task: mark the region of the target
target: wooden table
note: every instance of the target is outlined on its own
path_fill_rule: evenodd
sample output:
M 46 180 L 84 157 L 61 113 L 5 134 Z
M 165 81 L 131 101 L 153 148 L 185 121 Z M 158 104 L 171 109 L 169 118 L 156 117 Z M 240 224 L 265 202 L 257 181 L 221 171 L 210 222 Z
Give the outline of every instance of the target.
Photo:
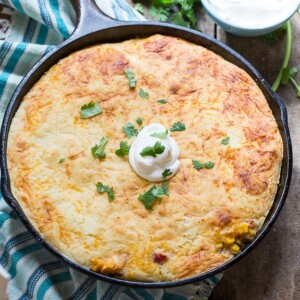
M 256 249 L 238 263 L 226 271 L 222 280 L 213 293 L 211 300 L 251 300 L 255 299 L 264 300 L 287 300 L 291 299 L 296 300 L 300 299 L 300 174 L 300 100 L 296 96 L 294 89 L 289 85 L 279 88 L 278 93 L 283 99 L 288 109 L 290 127 L 294 152 L 294 161 L 293 176 L 290 191 L 285 205 L 277 221 L 267 236 Z M 215 37 L 231 47 L 241 54 L 252 63 L 268 82 L 272 83 L 281 65 L 284 48 L 284 39 L 270 46 L 258 38 L 240 38 L 229 35 L 215 25 L 202 11 L 199 17 L 199 27 L 203 32 Z M 295 15 L 292 21 L 294 40 L 290 65 L 300 68 L 300 15 Z

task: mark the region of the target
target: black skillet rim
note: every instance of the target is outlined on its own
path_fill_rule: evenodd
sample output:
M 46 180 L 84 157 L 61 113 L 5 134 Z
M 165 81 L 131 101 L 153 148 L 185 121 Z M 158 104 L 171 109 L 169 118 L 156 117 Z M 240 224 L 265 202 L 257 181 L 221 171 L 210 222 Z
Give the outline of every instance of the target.
M 38 68 L 44 64 L 50 58 L 55 56 L 64 47 L 90 35 L 96 33 L 93 32 L 85 36 L 66 41 L 42 58 L 26 75 L 22 80 L 14 93 L 8 106 L 3 121 L 1 131 L 1 159 L 0 163 L 1 167 L 1 189 L 3 197 L 8 204 L 13 208 L 23 223 L 32 234 L 36 240 L 40 242 L 44 247 L 58 258 L 66 263 L 74 269 L 94 278 L 108 282 L 132 287 L 153 288 L 167 288 L 191 284 L 206 279 L 223 271 L 238 261 L 252 250 L 266 235 L 277 218 L 282 208 L 287 196 L 292 174 L 292 147 L 287 118 L 287 113 L 285 105 L 278 95 L 273 92 L 270 87 L 262 77 L 248 61 L 236 52 L 219 41 L 207 35 L 191 29 L 186 29 L 175 25 L 152 22 L 130 22 L 129 24 L 115 25 L 118 28 L 123 27 L 130 28 L 130 26 L 137 26 L 161 28 L 162 32 L 164 28 L 178 30 L 186 34 L 195 35 L 217 46 L 220 50 L 224 51 L 233 56 L 247 69 L 246 72 L 259 84 L 265 95 L 269 94 L 272 99 L 277 103 L 281 112 L 281 118 L 284 132 L 282 137 L 286 148 L 286 157 L 287 163 L 283 191 L 274 211 L 270 216 L 269 220 L 257 234 L 250 244 L 245 247 L 240 253 L 220 266 L 201 274 L 191 277 L 175 281 L 161 282 L 144 282 L 124 280 L 100 274 L 78 264 L 71 260 L 60 252 L 48 242 L 37 232 L 24 213 L 17 201 L 12 194 L 10 187 L 10 182 L 6 157 L 7 140 L 11 121 L 14 115 L 14 111 L 19 107 L 21 100 L 18 104 L 18 98 L 25 84 Z M 98 31 L 103 31 L 106 29 L 102 29 Z

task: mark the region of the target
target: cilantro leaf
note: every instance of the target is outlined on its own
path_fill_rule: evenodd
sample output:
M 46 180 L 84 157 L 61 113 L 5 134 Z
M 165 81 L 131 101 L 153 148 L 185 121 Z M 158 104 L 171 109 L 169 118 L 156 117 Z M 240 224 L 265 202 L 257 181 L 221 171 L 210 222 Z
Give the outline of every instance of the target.
M 198 170 L 204 168 L 208 169 L 212 169 L 214 167 L 214 163 L 210 162 L 204 163 L 200 163 L 200 162 L 196 160 L 192 160 L 193 167 Z
M 228 145 L 230 140 L 230 137 L 225 137 L 227 138 L 222 139 L 221 144 L 226 145 Z
M 156 202 L 160 199 L 162 199 L 164 195 L 169 196 L 169 194 L 168 190 L 169 184 L 168 182 L 164 182 L 161 187 L 159 186 L 154 185 L 147 191 L 143 194 L 140 194 L 139 198 L 138 199 L 144 204 L 145 208 L 153 210 L 152 209 L 152 208 Z
M 65 158 L 61 158 L 59 161 L 59 164 L 63 163 L 65 160 Z
M 295 78 L 298 72 L 298 71 L 296 67 L 292 67 L 290 68 L 288 67 L 283 69 L 282 74 L 281 83 L 285 85 L 286 84 L 288 83 L 291 78 Z
M 159 99 L 161 100 L 157 100 L 158 103 L 165 104 L 167 103 L 167 100 L 163 99 Z
M 165 169 L 162 174 L 162 178 L 165 179 L 173 173 L 169 170 L 171 169 Z
M 296 82 L 295 78 L 297 75 L 298 71 L 296 67 L 286 67 L 288 68 L 283 68 L 282 70 L 281 83 L 285 85 L 286 84 L 290 81 L 291 83 L 295 88 L 297 92 L 297 97 L 300 97 L 300 85 Z
M 98 182 L 96 185 L 97 190 L 99 193 L 103 193 L 106 192 L 108 196 L 108 200 L 111 201 L 115 199 L 115 197 L 114 192 L 112 187 L 111 189 L 108 185 L 104 185 L 102 182 Z
M 149 99 L 149 93 L 148 93 L 141 88 L 139 90 L 139 94 L 142 98 L 147 99 Z
M 156 17 L 158 21 L 164 22 L 167 21 L 167 20 L 170 15 L 170 8 L 166 7 L 160 7 L 152 5 L 149 10 L 150 17 L 152 18 Z
M 185 124 L 180 122 L 175 122 L 170 129 L 170 131 L 182 131 L 186 130 Z
M 182 14 L 182 12 L 176 12 L 178 13 L 174 13 L 171 17 L 171 23 L 173 23 L 173 24 L 189 28 L 191 28 L 191 26 L 189 22 L 185 20 Z
M 168 135 L 168 131 L 167 128 L 165 132 L 156 133 L 155 131 L 154 133 L 149 136 L 154 137 L 162 139 L 166 139 Z
M 160 142 L 156 142 L 154 146 L 153 147 L 149 146 L 144 148 L 140 154 L 143 157 L 147 156 L 151 156 L 156 157 L 157 154 L 160 154 L 164 152 L 165 148 Z
M 102 113 L 102 109 L 100 108 L 99 103 L 97 103 L 89 102 L 89 103 L 82 106 L 80 112 L 80 114 L 82 119 L 86 119 L 97 115 L 101 113 Z
M 109 139 L 106 135 L 104 138 L 103 136 L 98 144 L 97 144 L 92 148 L 91 149 L 92 154 L 94 158 L 105 158 L 106 156 L 106 155 L 103 151 L 105 146 L 107 143 Z
M 130 147 L 127 143 L 126 141 L 122 141 L 121 143 L 120 141 L 120 148 L 115 151 L 115 154 L 122 157 L 129 154 Z
M 123 130 L 123 131 L 126 135 L 128 139 L 129 139 L 134 136 L 137 136 L 138 135 L 138 131 L 131 122 L 129 122 L 122 128 Z
M 282 38 L 285 33 L 287 29 L 287 23 L 284 23 L 282 26 L 273 31 L 262 36 L 261 37 L 262 40 L 266 43 L 270 44 L 274 44 Z
M 142 4 L 138 2 L 139 3 L 137 3 L 134 5 L 134 9 L 137 10 L 140 14 L 144 15 L 144 8 Z
M 136 81 L 134 75 L 134 73 L 132 69 L 126 69 L 128 70 L 124 70 L 124 75 L 128 78 L 129 82 L 129 87 L 131 88 L 135 88 L 136 86 Z
M 141 126 L 143 121 L 142 120 L 141 116 L 140 118 L 139 116 L 136 120 L 137 124 Z

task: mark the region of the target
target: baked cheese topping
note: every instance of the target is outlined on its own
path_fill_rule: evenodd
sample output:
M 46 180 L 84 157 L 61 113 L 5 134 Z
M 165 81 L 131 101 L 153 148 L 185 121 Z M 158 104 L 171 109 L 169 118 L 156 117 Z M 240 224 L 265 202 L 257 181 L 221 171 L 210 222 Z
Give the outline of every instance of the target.
M 265 97 L 251 77 L 242 70 L 207 49 L 175 37 L 155 35 L 149 37 L 130 40 L 118 43 L 96 45 L 76 52 L 64 58 L 43 75 L 24 98 L 11 124 L 8 141 L 7 156 L 12 192 L 31 222 L 45 239 L 70 259 L 97 272 L 129 280 L 152 281 L 171 281 L 196 275 L 221 265 L 230 259 L 250 241 L 262 225 L 273 203 L 279 181 L 283 149 L 279 130 Z M 130 165 L 128 155 L 136 151 L 143 163 L 149 159 L 160 166 L 161 182 L 152 182 L 139 176 Z M 176 173 L 173 163 L 165 165 L 166 161 L 177 163 L 177 154 L 181 165 Z M 145 132 L 146 139 L 140 148 L 138 141 Z M 166 135 L 166 139 L 150 136 L 146 133 Z M 173 138 L 177 144 L 171 147 Z
M 169 179 L 176 174 L 180 167 L 179 154 L 179 148 L 175 140 L 171 136 L 169 130 L 160 124 L 155 124 L 155 123 L 144 127 L 138 134 L 136 139 L 132 144 L 129 153 L 129 161 L 131 166 L 138 175 L 147 180 L 152 181 L 161 181 L 167 178 Z

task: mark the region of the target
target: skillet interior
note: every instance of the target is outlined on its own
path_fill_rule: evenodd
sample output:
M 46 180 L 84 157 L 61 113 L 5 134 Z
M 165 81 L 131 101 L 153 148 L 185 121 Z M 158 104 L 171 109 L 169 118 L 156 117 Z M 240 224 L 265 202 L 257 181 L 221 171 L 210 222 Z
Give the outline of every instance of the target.
M 277 217 L 285 201 L 290 183 L 292 166 L 292 150 L 287 121 L 287 114 L 286 109 L 282 101 L 276 94 L 272 92 L 269 86 L 261 76 L 247 61 L 234 51 L 228 47 L 210 37 L 196 31 L 168 24 L 144 22 L 134 22 L 126 24 L 119 22 L 115 24 L 111 22 L 112 28 L 103 29 L 81 36 L 82 32 L 70 39 L 66 41 L 52 52 L 47 55 L 27 74 L 18 87 L 12 98 L 4 118 L 1 135 L 1 164 L 2 176 L 1 187 L 3 196 L 7 203 L 17 212 L 21 219 L 28 229 L 34 236 L 38 240 L 50 251 L 74 268 L 98 279 L 130 286 L 152 288 L 164 288 L 182 285 L 205 279 L 212 275 L 222 271 L 240 259 L 256 246 L 260 240 L 264 237 Z M 7 168 L 6 152 L 9 129 L 13 118 L 23 98 L 33 86 L 47 70 L 61 59 L 73 52 L 98 43 L 118 42 L 133 38 L 149 36 L 156 33 L 178 37 L 207 48 L 223 57 L 226 60 L 236 65 L 247 72 L 257 83 L 267 100 L 277 122 L 283 140 L 284 150 L 284 155 L 279 187 L 272 207 L 268 215 L 264 224 L 251 243 L 244 248 L 242 252 L 229 261 L 219 267 L 212 270 L 190 278 L 172 282 L 164 282 L 152 283 L 127 281 L 109 277 L 89 270 L 70 260 L 58 251 L 40 236 L 25 215 L 11 192 L 9 176 Z

